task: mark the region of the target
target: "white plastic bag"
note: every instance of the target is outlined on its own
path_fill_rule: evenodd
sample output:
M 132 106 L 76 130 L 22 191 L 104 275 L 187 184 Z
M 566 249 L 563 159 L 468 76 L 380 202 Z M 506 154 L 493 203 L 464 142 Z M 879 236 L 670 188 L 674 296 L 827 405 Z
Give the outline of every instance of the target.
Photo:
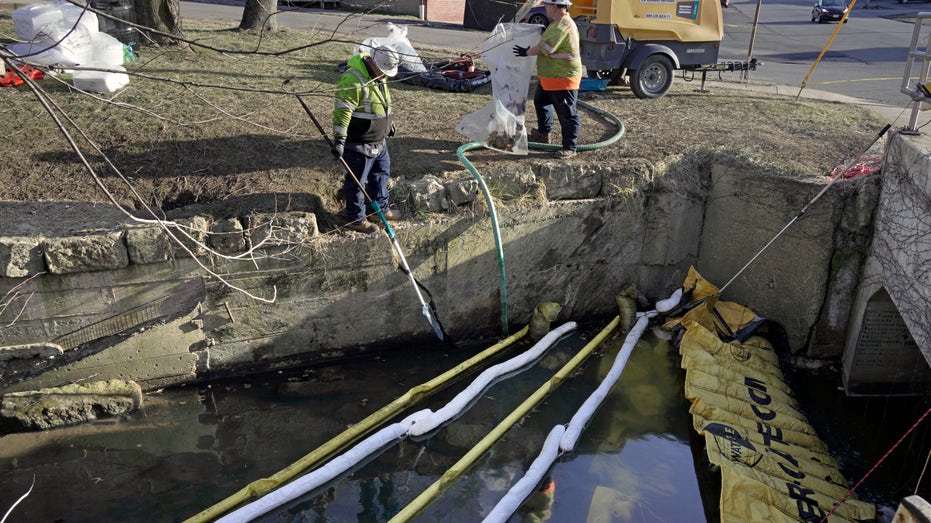
M 85 59 L 84 65 L 102 66 L 106 67 L 121 66 L 124 61 L 124 44 L 114 37 L 106 33 L 100 32 L 92 33 L 90 53 Z
M 426 68 L 418 54 L 413 48 L 407 36 L 408 29 L 407 26 L 394 24 L 390 22 L 388 24 L 388 35 L 382 38 L 376 37 L 370 37 L 366 39 L 354 49 L 354 55 L 364 51 L 370 54 L 375 48 L 384 45 L 393 49 L 398 52 L 402 63 L 402 68 L 406 70 L 421 73 L 426 72 Z
M 96 13 L 65 1 L 58 2 L 58 4 L 64 24 L 70 27 L 76 25 L 84 28 L 92 34 L 99 31 L 99 21 Z
M 129 83 L 129 78 L 124 68 L 120 66 L 110 68 L 118 72 L 74 70 L 72 79 L 73 85 L 77 88 L 86 91 L 101 93 L 107 93 L 115 91 L 125 86 Z
M 61 67 L 67 68 L 74 67 L 80 64 L 83 59 L 69 48 L 58 45 L 53 41 L 42 39 L 27 43 L 20 43 L 8 44 L 7 48 L 13 55 L 14 59 L 25 61 L 32 64 Z
M 492 102 L 464 118 L 456 127 L 456 131 L 466 136 L 472 141 L 483 142 L 486 148 L 513 154 L 527 154 L 528 148 L 527 134 L 524 128 L 524 114 L 517 115 L 505 107 L 496 97 Z
M 481 109 L 465 117 L 456 127 L 456 131 L 473 141 L 484 142 L 486 147 L 513 154 L 526 155 L 528 151 L 525 115 L 530 80 L 536 66 L 536 57 L 514 57 L 513 46 L 536 46 L 540 40 L 540 26 L 536 24 L 498 24 L 485 44 L 482 56 L 484 62 L 490 65 L 494 100 Z
M 47 4 L 32 4 L 18 8 L 13 11 L 12 16 L 15 33 L 20 40 L 31 41 L 46 27 L 59 22 L 63 19 L 60 9 L 55 5 Z

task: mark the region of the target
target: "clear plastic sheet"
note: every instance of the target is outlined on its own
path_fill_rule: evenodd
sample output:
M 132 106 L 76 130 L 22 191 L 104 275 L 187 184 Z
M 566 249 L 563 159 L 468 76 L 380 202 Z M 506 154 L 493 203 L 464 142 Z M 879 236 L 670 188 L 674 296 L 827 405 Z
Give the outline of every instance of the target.
M 517 155 L 526 155 L 528 151 L 527 134 L 525 126 L 525 114 L 530 80 L 536 66 L 536 57 L 514 57 L 513 46 L 535 46 L 540 40 L 541 26 L 534 24 L 509 23 L 497 25 L 485 44 L 481 58 L 490 67 L 494 100 L 489 104 L 464 118 L 456 127 L 456 131 L 473 141 L 484 143 L 487 148 Z

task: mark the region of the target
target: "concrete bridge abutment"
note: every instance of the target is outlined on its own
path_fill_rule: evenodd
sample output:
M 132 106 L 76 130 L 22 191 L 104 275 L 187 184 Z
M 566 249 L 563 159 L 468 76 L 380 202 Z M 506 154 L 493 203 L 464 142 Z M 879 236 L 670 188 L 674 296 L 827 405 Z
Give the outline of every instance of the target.
M 931 387 L 931 252 L 931 161 L 928 156 L 927 139 L 893 132 L 887 142 L 882 171 L 882 188 L 875 212 L 872 240 L 866 253 L 861 279 L 852 308 L 843 360 L 844 382 L 847 393 L 852 395 L 889 394 L 925 394 Z

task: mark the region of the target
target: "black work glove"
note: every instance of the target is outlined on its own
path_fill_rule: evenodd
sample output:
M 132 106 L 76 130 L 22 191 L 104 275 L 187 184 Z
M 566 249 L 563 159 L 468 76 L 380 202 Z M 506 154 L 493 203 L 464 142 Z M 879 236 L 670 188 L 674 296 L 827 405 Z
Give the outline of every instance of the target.
M 346 139 L 345 137 L 339 137 L 334 139 L 331 149 L 331 151 L 335 158 L 339 159 L 343 157 Z
M 396 123 L 392 122 L 388 133 L 388 137 L 392 137 L 396 135 L 397 133 L 397 128 Z
M 520 47 L 522 46 L 515 45 L 513 48 L 514 55 L 518 57 L 527 57 L 529 53 L 527 53 L 530 48 L 530 46 L 524 47 Z

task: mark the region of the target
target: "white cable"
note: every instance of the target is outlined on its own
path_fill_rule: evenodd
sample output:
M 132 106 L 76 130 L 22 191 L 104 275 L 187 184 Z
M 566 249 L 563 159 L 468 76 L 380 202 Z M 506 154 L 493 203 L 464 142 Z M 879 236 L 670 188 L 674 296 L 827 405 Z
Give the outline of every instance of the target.
M 507 493 L 484 519 L 482 523 L 506 522 L 511 515 L 520 507 L 521 503 L 531 495 L 536 486 L 540 483 L 559 454 L 559 443 L 565 433 L 565 426 L 556 424 L 550 432 L 546 439 L 539 455 L 530 466 L 526 473 Z
M 517 370 L 529 364 L 541 356 L 553 344 L 566 333 L 577 328 L 576 322 L 568 322 L 558 328 L 549 332 L 529 350 L 511 359 L 488 368 L 475 378 L 470 385 L 439 410 L 417 420 L 409 431 L 409 435 L 416 437 L 427 434 L 461 413 L 490 385 L 499 377 Z

